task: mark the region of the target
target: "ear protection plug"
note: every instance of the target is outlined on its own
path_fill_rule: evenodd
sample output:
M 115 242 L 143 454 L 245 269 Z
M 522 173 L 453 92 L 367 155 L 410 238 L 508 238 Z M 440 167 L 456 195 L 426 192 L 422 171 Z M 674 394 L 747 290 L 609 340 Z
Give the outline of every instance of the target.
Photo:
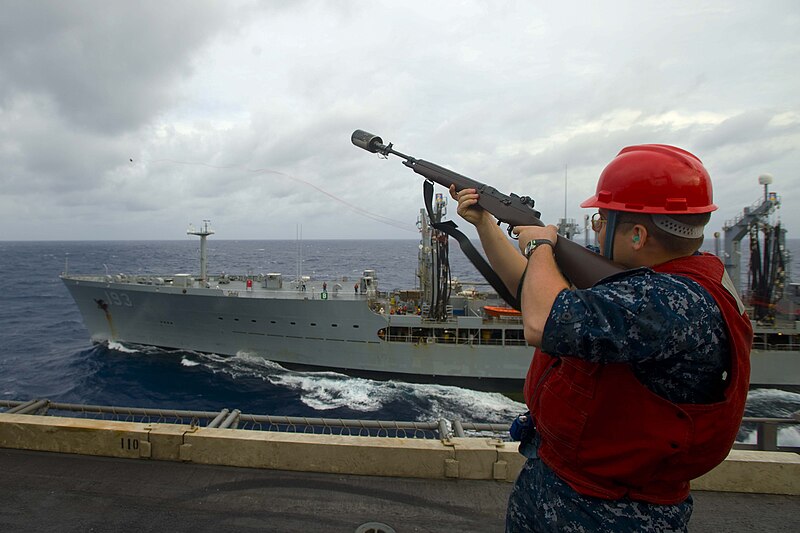
M 634 235 L 632 238 L 633 243 L 635 244 L 639 242 L 640 240 L 640 236 L 638 235 Z

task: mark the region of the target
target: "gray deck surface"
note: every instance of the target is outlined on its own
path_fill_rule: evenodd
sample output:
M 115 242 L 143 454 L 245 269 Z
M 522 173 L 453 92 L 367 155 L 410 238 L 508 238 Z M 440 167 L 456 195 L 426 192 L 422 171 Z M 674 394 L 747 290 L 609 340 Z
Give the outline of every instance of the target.
M 509 483 L 456 480 L 424 480 L 290 472 L 143 460 L 132 460 L 0 449 L 0 532 L 192 532 L 315 531 L 354 532 L 362 523 L 381 522 L 399 532 L 469 532 L 502 531 Z M 706 492 L 694 492 L 695 510 L 689 529 L 694 532 L 798 531 L 800 497 Z

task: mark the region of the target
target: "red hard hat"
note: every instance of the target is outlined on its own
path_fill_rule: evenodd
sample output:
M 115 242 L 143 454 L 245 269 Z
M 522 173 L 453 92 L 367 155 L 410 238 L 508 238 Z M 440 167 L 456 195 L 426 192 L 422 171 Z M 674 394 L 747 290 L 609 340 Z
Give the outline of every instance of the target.
M 626 147 L 605 167 L 598 180 L 596 194 L 581 203 L 581 207 L 595 207 L 618 211 L 658 214 L 694 214 L 714 211 L 718 208 L 713 202 L 712 184 L 708 173 L 699 159 L 689 152 L 673 146 L 657 144 L 646 144 Z

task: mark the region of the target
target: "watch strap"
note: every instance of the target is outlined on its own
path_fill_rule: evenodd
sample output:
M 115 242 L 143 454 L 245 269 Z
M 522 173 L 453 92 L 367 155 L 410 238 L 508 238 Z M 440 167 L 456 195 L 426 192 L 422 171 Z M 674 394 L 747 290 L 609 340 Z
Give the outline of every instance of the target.
M 554 244 L 551 240 L 547 239 L 533 239 L 528 242 L 526 246 L 525 253 L 526 258 L 530 258 L 530 257 L 535 249 L 542 245 L 548 245 L 554 249 Z

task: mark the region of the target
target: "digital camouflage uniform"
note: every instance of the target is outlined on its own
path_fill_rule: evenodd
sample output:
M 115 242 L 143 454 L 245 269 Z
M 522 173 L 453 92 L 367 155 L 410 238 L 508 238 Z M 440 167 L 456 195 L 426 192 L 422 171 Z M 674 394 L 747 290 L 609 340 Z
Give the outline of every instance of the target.
M 650 390 L 674 403 L 712 403 L 723 399 L 725 385 L 724 376 L 729 364 L 729 351 L 726 327 L 721 313 L 712 297 L 697 282 L 682 276 L 656 273 L 649 269 L 641 268 L 618 275 L 590 289 L 562 291 L 556 299 L 544 329 L 541 350 L 553 356 L 572 356 L 598 363 L 629 363 L 636 377 Z M 536 456 L 539 436 L 521 444 L 520 450 L 528 459 L 515 484 L 509 500 L 506 531 L 595 532 L 647 531 L 660 532 L 685 531 L 692 511 L 692 497 L 676 505 L 659 505 L 625 499 L 607 500 L 584 496 L 575 491 Z

